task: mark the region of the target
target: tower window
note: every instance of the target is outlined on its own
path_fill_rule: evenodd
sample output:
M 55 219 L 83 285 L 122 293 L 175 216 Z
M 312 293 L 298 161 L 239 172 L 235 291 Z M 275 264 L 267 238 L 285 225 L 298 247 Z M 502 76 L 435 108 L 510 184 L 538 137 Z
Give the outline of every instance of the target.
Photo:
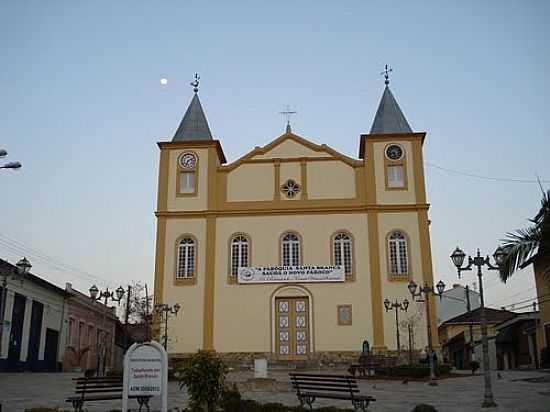
M 409 271 L 408 254 L 408 249 L 407 240 L 404 234 L 400 231 L 396 231 L 391 233 L 388 239 L 389 264 L 390 266 L 390 275 L 395 276 L 407 276 Z
M 387 167 L 387 184 L 389 188 L 399 188 L 404 187 L 405 183 L 403 169 L 403 165 L 391 165 Z
M 281 252 L 282 262 L 281 262 L 283 266 L 296 266 L 300 265 L 300 240 L 297 234 L 293 233 L 287 233 L 282 237 L 281 246 Z
M 178 248 L 177 271 L 176 277 L 180 279 L 192 278 L 195 277 L 195 264 L 196 258 L 195 254 L 196 248 L 195 241 L 189 237 L 184 237 L 179 243 Z
M 195 173 L 194 171 L 192 172 L 181 172 L 180 175 L 180 192 L 183 193 L 194 193 L 195 191 Z

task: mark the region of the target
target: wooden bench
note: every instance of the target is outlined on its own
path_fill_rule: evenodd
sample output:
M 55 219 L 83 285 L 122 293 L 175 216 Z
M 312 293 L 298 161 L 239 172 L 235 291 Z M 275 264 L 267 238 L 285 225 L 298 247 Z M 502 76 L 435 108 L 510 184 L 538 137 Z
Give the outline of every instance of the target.
M 312 409 L 313 402 L 318 398 L 323 398 L 341 400 L 350 400 L 355 410 L 365 412 L 370 402 L 376 400 L 371 396 L 365 395 L 361 395 L 355 377 L 348 375 L 325 375 L 319 374 L 289 373 L 292 385 L 302 406 L 306 404 Z
M 75 412 L 82 412 L 82 408 L 85 402 L 89 402 L 109 400 L 115 400 L 122 399 L 123 393 L 123 376 L 112 376 L 110 377 L 81 377 L 73 379 L 75 382 L 75 396 L 67 397 L 66 402 L 71 402 Z M 150 409 L 148 404 L 151 396 L 131 396 L 132 399 L 137 399 L 139 406 L 139 411 L 142 411 L 144 404 L 149 412 Z
M 391 367 L 397 365 L 397 359 L 396 357 L 381 355 L 370 355 L 365 357 L 360 358 L 360 362 L 355 364 L 351 364 L 349 368 L 348 367 L 348 372 L 355 377 L 358 374 L 363 377 L 368 376 L 374 374 L 376 368 L 385 367 Z

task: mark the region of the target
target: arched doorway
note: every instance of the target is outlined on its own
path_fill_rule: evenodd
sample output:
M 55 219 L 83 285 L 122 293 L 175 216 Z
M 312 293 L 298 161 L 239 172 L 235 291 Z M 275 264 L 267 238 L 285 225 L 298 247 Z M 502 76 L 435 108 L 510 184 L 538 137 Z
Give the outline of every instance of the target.
M 282 360 L 304 360 L 308 359 L 309 355 L 314 352 L 313 337 L 313 301 L 311 293 L 305 288 L 300 286 L 283 286 L 275 291 L 272 296 L 271 302 L 272 314 L 272 351 L 275 357 Z

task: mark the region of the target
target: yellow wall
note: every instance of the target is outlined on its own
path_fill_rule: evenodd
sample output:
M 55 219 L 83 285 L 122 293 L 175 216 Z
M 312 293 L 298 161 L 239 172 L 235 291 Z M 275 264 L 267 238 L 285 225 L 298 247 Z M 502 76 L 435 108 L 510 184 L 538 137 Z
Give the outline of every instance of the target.
M 169 221 L 166 232 L 166 250 L 164 280 L 163 302 L 172 305 L 178 302 L 182 307 L 176 318 L 172 317 L 169 326 L 170 347 L 169 352 L 193 352 L 202 347 L 203 327 L 203 303 L 205 271 L 204 273 L 205 251 L 206 225 L 204 219 L 174 219 Z M 198 245 L 197 256 L 197 284 L 190 286 L 176 286 L 174 281 L 176 269 L 176 241 L 184 234 L 192 234 L 197 240 Z
M 311 199 L 344 199 L 356 197 L 356 188 L 355 173 L 353 168 L 340 161 L 315 161 L 307 163 L 308 191 L 308 197 Z
M 235 232 L 246 232 L 252 240 L 251 264 L 255 266 L 275 265 L 279 264 L 279 236 L 288 229 L 296 230 L 303 238 L 303 264 L 330 264 L 330 237 L 338 230 L 345 229 L 352 233 L 355 239 L 355 253 L 357 276 L 356 282 L 337 284 L 303 284 L 313 295 L 312 309 L 315 325 L 315 335 L 316 349 L 322 351 L 337 347 L 341 350 L 359 350 L 362 340 L 366 338 L 372 341 L 372 326 L 370 306 L 370 280 L 368 274 L 368 241 L 366 219 L 363 215 L 332 215 L 326 216 L 307 215 L 297 216 L 274 216 L 267 220 L 263 217 L 219 218 L 217 227 L 216 284 L 215 328 L 215 349 L 222 352 L 245 351 L 271 351 L 271 294 L 283 284 L 263 285 L 248 285 L 228 284 L 227 280 L 229 264 L 229 238 Z M 337 326 L 337 308 L 338 304 L 353 304 L 353 326 Z M 239 324 L 237 334 L 235 325 Z
M 414 280 L 419 286 L 424 284 L 421 260 L 421 255 L 418 220 L 417 213 L 411 213 L 379 213 L 379 229 L 380 257 L 382 284 L 382 299 L 388 298 L 392 301 L 396 299 L 400 301 L 407 299 L 412 302 L 412 299 L 407 287 L 410 279 Z M 405 233 L 408 239 L 408 247 L 409 268 L 410 278 L 402 281 L 389 281 L 389 270 L 387 242 L 387 235 L 394 230 L 399 230 Z M 393 318 L 389 313 L 384 316 L 384 333 L 386 345 L 391 348 L 395 348 L 395 322 L 390 322 Z M 422 323 L 422 333 L 416 334 L 425 347 L 427 339 L 426 324 Z
M 264 201 L 273 199 L 274 189 L 274 166 L 270 163 L 264 163 L 260 164 L 244 164 L 227 174 L 227 201 Z

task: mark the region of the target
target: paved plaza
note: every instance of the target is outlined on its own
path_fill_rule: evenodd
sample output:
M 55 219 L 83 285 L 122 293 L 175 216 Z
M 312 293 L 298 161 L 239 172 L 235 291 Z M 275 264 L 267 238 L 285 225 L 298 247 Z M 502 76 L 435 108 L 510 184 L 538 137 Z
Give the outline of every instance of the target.
M 373 396 L 377 399 L 368 410 L 374 412 L 410 412 L 417 403 L 428 403 L 436 406 L 439 412 L 469 412 L 480 411 L 483 391 L 483 375 L 457 377 L 439 381 L 439 386 L 432 387 L 423 382 L 410 382 L 373 380 L 359 381 L 362 392 Z M 17 374 L 5 373 L 0 375 L 0 402 L 2 406 L 1 412 L 21 412 L 28 408 L 41 406 L 46 407 L 60 407 L 67 410 L 73 410 L 63 401 L 73 390 L 72 378 L 78 375 L 67 373 L 23 373 Z M 498 407 L 489 410 L 496 412 L 550 412 L 550 371 L 506 371 L 501 373 L 500 379 L 494 374 L 494 392 Z M 269 375 L 281 383 L 277 392 L 255 391 L 244 391 L 242 397 L 265 402 L 279 402 L 291 405 L 298 405 L 297 399 L 288 384 L 288 376 L 286 372 L 278 371 Z M 169 385 L 169 408 L 184 407 L 186 403 L 186 394 L 178 389 L 178 384 L 172 381 Z M 90 412 L 103 412 L 121 408 L 120 402 L 105 402 L 86 405 L 86 410 Z M 243 382 L 252 377 L 252 372 L 233 372 L 228 375 L 229 382 Z M 314 405 L 318 407 L 332 405 L 342 407 L 351 407 L 351 403 L 326 400 L 319 400 Z

